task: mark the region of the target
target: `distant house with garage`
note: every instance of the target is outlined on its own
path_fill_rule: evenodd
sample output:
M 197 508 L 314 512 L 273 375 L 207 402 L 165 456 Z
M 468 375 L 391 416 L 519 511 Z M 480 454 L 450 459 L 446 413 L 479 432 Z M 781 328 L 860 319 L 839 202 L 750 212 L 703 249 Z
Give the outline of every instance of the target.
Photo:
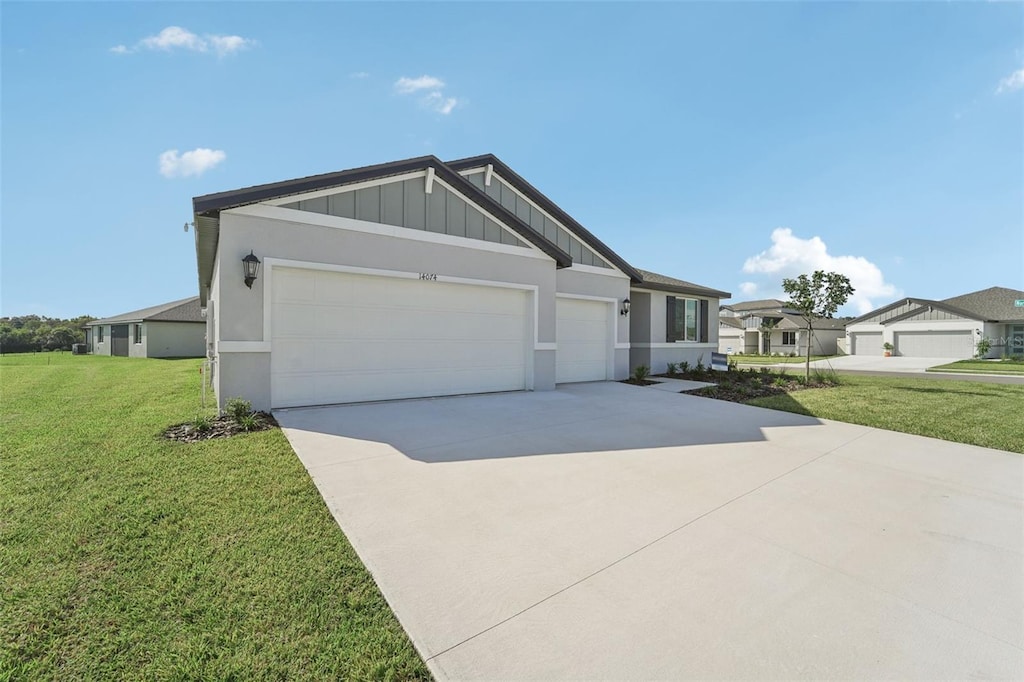
M 968 358 L 975 356 L 978 342 L 983 338 L 989 339 L 991 345 L 986 357 L 997 358 L 1006 355 L 1024 355 L 1024 291 L 1001 287 L 993 287 L 942 300 L 904 298 L 872 311 L 851 321 L 846 328 L 848 353 L 859 355 L 882 355 L 885 342 L 894 345 L 893 355 L 913 357 Z
M 796 309 L 776 298 L 722 305 L 719 310 L 719 352 L 730 354 L 756 354 L 805 355 L 807 350 L 807 325 Z M 844 337 L 846 319 L 818 318 L 812 322 L 812 355 L 834 355 L 838 353 L 838 340 Z
M 245 396 L 258 409 L 518 390 L 549 390 L 561 383 L 624 379 L 638 363 L 663 372 L 667 362 L 706 360 L 719 344 L 714 312 L 727 292 L 635 269 L 555 203 L 492 154 L 446 162 L 428 156 L 195 197 L 193 203 L 200 302 L 207 312 L 214 386 L 220 401 L 232 396 Z
M 100 355 L 153 358 L 186 357 L 202 357 L 206 355 L 206 322 L 197 296 L 89 322 L 85 327 L 87 352 Z

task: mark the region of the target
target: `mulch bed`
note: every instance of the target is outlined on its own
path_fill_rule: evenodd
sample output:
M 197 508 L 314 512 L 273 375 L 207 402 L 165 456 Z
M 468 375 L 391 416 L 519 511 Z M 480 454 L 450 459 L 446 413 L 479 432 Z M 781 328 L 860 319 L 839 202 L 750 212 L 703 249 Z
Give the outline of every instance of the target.
M 242 433 L 250 433 L 272 429 L 279 426 L 272 414 L 265 412 L 254 412 L 257 422 L 256 427 L 246 430 L 237 423 L 232 417 L 225 415 L 210 419 L 210 429 L 198 430 L 193 422 L 188 422 L 172 426 L 166 429 L 162 435 L 166 439 L 189 443 L 218 438 L 228 437 Z
M 681 392 L 686 394 L 740 403 L 744 403 L 757 398 L 784 394 L 806 389 L 831 387 L 839 384 L 829 379 L 816 380 L 813 374 L 809 382 L 803 382 L 803 373 L 791 374 L 773 371 L 749 370 L 718 371 L 712 370 L 680 372 L 673 375 L 661 374 L 656 376 L 712 383 L 716 385 Z M 630 380 L 622 383 L 635 383 Z
M 662 382 L 655 381 L 649 380 L 638 381 L 632 378 L 624 380 L 621 380 L 620 383 L 622 383 L 639 386 L 647 386 L 657 384 Z

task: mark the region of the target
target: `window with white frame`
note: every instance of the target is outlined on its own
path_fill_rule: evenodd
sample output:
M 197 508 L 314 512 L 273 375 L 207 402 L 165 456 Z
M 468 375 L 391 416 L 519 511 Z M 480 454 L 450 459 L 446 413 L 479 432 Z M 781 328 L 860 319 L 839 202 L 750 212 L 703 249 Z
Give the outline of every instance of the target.
M 142 344 L 142 324 L 134 324 L 134 344 Z
M 796 331 L 783 331 L 782 334 L 782 345 L 796 345 Z
M 104 328 L 101 324 L 95 328 L 96 330 L 96 339 L 97 343 L 104 343 Z
M 703 342 L 708 342 L 708 301 L 701 299 L 694 299 L 681 297 L 667 296 L 666 301 L 666 341 L 670 343 L 680 341 Z

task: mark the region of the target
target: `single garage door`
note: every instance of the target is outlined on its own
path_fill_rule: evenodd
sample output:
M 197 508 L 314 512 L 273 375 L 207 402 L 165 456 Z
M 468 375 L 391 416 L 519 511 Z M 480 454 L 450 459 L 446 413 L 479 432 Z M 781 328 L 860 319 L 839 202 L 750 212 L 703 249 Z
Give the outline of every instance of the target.
M 300 406 L 527 389 L 528 350 L 527 339 L 531 338 L 528 294 L 524 290 L 433 281 L 298 269 L 275 268 L 273 273 L 271 321 L 272 333 L 271 371 L 273 407 Z
M 608 378 L 609 355 L 611 350 L 609 312 L 610 306 L 607 302 L 558 297 L 556 301 L 556 383 L 561 383 L 604 380 Z
M 910 357 L 969 358 L 973 356 L 974 352 L 973 331 L 931 331 L 929 332 L 895 332 L 894 345 L 898 355 Z
M 851 333 L 851 355 L 875 355 L 880 356 L 884 354 L 883 343 L 883 336 L 881 332 L 863 333 Z

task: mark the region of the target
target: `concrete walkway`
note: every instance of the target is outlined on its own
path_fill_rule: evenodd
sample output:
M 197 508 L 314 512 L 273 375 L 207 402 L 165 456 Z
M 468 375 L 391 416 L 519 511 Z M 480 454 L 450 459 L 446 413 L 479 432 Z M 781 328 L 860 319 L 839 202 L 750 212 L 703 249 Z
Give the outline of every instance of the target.
M 437 679 L 967 679 L 1022 679 L 1024 673 L 1024 458 L 1018 455 L 616 383 L 567 386 L 551 392 L 521 393 L 281 411 L 274 414 L 337 519 Z

